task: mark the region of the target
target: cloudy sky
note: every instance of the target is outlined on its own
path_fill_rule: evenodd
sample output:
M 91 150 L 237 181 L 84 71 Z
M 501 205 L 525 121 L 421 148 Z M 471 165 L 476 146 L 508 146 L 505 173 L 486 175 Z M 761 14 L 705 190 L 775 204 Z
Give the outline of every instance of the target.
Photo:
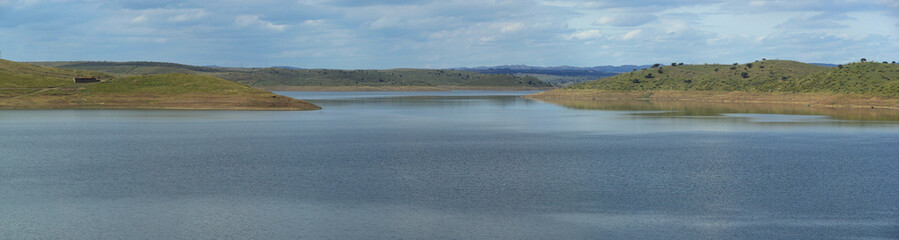
M 798 60 L 806 62 L 845 63 L 864 57 L 875 60 L 899 60 L 899 0 L 750 0 L 728 1 L 694 0 L 592 1 L 566 0 L 374 0 L 365 1 L 337 0 L 0 0 L 0 50 L 3 58 L 18 61 L 73 60 L 126 61 L 161 61 L 200 65 L 241 66 L 291 66 L 311 68 L 373 69 L 406 67 L 427 68 L 463 67 L 517 64 L 548 66 L 568 65 L 585 66 L 683 62 L 691 64 L 746 62 L 761 58 Z

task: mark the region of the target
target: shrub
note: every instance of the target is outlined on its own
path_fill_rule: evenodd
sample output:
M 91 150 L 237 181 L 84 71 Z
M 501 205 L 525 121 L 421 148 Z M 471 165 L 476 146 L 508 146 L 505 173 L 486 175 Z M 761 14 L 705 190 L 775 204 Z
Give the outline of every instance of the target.
M 843 67 L 843 65 L 839 64 L 841 65 L 837 65 L 838 70 L 839 69 L 842 69 Z
M 684 83 L 688 83 L 688 84 L 693 82 L 691 81 L 693 80 L 688 79 L 683 81 Z
M 746 64 L 748 68 L 752 68 L 753 64 L 751 63 L 747 63 L 749 64 Z
M 677 66 L 677 64 L 675 63 L 671 63 L 671 66 Z
M 660 65 L 661 64 L 657 63 L 653 65 L 652 66 L 651 68 L 659 67 Z
M 860 62 L 865 62 L 868 60 L 866 58 L 862 58 L 861 57 Z
M 740 75 L 742 76 L 740 77 L 747 78 L 749 77 L 749 74 L 746 72 L 742 72 Z
M 645 75 L 645 78 L 654 78 L 654 77 L 651 73 L 647 73 L 649 74 Z
M 633 78 L 632 83 L 640 83 L 640 80 L 636 79 L 634 79 Z

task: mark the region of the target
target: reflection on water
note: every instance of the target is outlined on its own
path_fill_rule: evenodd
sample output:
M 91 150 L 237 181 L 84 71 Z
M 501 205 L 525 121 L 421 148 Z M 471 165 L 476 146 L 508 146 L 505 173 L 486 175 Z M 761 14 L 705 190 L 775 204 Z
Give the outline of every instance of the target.
M 517 97 L 527 92 L 339 93 L 281 92 L 288 96 L 309 100 L 325 108 L 319 111 L 141 111 L 119 110 L 58 111 L 0 111 L 0 239 L 828 239 L 889 239 L 899 235 L 899 124 L 885 124 L 881 121 L 848 121 L 813 115 L 768 114 L 747 112 L 671 117 L 664 114 L 673 110 L 654 107 L 622 107 L 613 111 L 573 109 Z
M 553 99 L 544 101 L 573 109 L 594 110 L 642 111 L 631 115 L 654 117 L 674 117 L 691 116 L 695 117 L 708 116 L 740 116 L 745 117 L 762 115 L 745 115 L 752 114 L 801 115 L 811 115 L 828 116 L 833 119 L 842 120 L 871 121 L 899 121 L 899 110 L 854 108 L 833 108 L 813 107 L 791 104 L 770 104 L 736 103 L 687 102 L 681 101 L 602 101 L 580 100 L 563 100 Z M 787 117 L 802 121 L 808 121 L 821 120 L 814 117 L 794 117 Z

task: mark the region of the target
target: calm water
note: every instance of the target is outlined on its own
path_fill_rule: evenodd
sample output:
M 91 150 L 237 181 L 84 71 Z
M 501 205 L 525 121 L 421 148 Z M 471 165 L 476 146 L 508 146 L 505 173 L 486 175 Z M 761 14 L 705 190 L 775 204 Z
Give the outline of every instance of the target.
M 522 92 L 352 93 L 281 92 L 319 104 L 326 109 L 310 112 L 170 111 L 0 111 L 0 239 L 714 239 L 897 239 L 899 230 L 899 122 L 836 120 L 828 117 L 749 113 L 703 114 L 699 116 L 668 115 L 653 111 L 587 110 L 517 98 Z

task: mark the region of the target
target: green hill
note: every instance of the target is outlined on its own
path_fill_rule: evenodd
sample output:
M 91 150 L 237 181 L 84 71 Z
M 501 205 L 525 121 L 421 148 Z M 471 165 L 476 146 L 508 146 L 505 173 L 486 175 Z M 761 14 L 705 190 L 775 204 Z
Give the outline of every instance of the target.
M 293 69 L 283 68 L 239 68 L 201 67 L 170 63 L 148 62 L 35 62 L 35 64 L 71 69 L 100 71 L 123 76 L 171 73 L 187 73 L 214 76 L 248 85 L 253 87 L 265 89 L 302 89 L 302 87 L 378 87 L 391 88 L 418 87 L 430 87 L 436 89 L 478 88 L 541 89 L 552 88 L 551 84 L 542 81 L 534 77 L 503 75 L 493 75 L 451 70 L 409 69 L 374 70 Z
M 235 109 L 258 110 L 312 110 L 320 107 L 306 102 L 256 89 L 237 83 L 210 76 L 183 74 L 169 74 L 125 77 L 118 77 L 105 73 L 81 70 L 64 69 L 0 60 L 0 108 L 5 109 L 117 108 L 138 109 Z M 75 76 L 94 76 L 103 82 L 97 83 L 76 83 L 71 79 Z
M 828 67 L 819 66 L 792 61 L 774 60 L 768 60 L 751 63 L 732 65 L 694 65 L 662 66 L 618 75 L 568 87 L 572 89 L 594 89 L 620 91 L 649 90 L 715 91 L 779 92 L 791 87 L 791 83 L 795 82 L 807 75 L 828 70 Z
M 858 94 L 874 96 L 891 97 L 899 98 L 899 65 L 887 63 L 866 62 L 864 63 L 852 63 L 845 66 L 841 65 L 828 71 L 823 71 L 810 74 L 796 81 L 789 82 L 790 86 L 785 88 L 786 91 L 801 92 L 819 92 L 845 94 Z
M 886 63 L 853 63 L 836 67 L 826 67 L 792 61 L 776 60 L 767 60 L 744 64 L 726 65 L 691 65 L 663 66 L 627 73 L 537 94 L 530 97 L 545 99 L 622 99 L 677 100 L 731 102 L 754 102 L 787 103 L 834 106 L 841 105 L 894 108 L 899 108 L 899 65 Z

